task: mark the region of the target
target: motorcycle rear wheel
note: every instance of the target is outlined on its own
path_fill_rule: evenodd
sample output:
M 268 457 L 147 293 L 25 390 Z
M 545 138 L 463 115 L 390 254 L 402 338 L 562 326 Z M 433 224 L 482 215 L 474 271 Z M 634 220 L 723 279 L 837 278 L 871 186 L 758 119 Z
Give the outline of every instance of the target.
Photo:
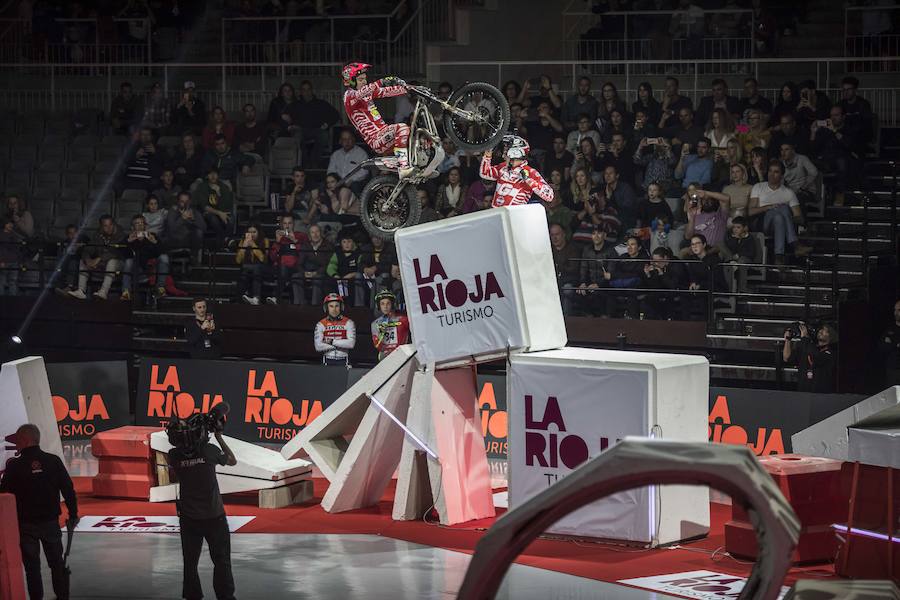
M 473 82 L 460 87 L 450 96 L 448 103 L 462 110 L 469 101 L 474 101 L 475 94 L 481 93 L 482 100 L 476 110 L 481 111 L 488 123 L 481 125 L 475 125 L 447 111 L 442 114 L 445 131 L 458 148 L 471 152 L 480 152 L 497 146 L 508 131 L 510 120 L 510 109 L 505 96 L 494 86 L 481 82 Z M 493 105 L 493 110 L 488 106 Z
M 386 204 L 390 196 L 399 183 L 398 175 L 384 174 L 372 178 L 363 189 L 360 199 L 361 219 L 363 226 L 371 236 L 391 240 L 398 229 L 418 224 L 421 214 L 421 206 L 416 197 L 414 185 L 405 184 L 403 189 L 391 205 Z

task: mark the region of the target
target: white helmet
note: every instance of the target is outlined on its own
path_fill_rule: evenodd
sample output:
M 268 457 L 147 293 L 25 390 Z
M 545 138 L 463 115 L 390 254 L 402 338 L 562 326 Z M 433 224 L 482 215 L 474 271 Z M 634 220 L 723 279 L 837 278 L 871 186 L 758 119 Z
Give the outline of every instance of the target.
M 502 139 L 507 145 L 506 157 L 509 159 L 525 160 L 530 150 L 530 147 L 527 141 L 522 137 L 515 135 L 507 135 Z

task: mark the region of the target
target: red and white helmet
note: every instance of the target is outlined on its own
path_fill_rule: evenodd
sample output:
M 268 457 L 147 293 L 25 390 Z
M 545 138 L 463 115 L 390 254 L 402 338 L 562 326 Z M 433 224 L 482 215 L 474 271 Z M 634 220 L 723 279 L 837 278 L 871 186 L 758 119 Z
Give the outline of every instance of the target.
M 507 135 L 502 139 L 507 146 L 506 157 L 509 159 L 525 160 L 530 150 L 530 147 L 527 141 L 522 137 L 515 135 Z
M 356 77 L 360 74 L 365 72 L 372 67 L 370 64 L 354 62 L 345 66 L 342 70 L 342 74 L 343 84 L 347 87 L 356 87 Z
M 330 293 L 323 298 L 322 304 L 323 312 L 328 313 L 328 306 L 331 302 L 335 302 L 335 301 L 340 303 L 340 313 L 343 314 L 344 310 L 344 302 L 342 296 L 336 293 Z

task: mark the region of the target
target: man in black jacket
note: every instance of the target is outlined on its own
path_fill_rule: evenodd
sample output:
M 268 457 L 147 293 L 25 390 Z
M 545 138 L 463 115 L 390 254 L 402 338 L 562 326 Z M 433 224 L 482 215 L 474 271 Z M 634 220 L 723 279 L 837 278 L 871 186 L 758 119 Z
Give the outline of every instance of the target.
M 54 592 L 59 600 L 69 600 L 63 554 L 62 536 L 58 519 L 61 512 L 59 498 L 61 493 L 67 506 L 69 516 L 67 522 L 69 529 L 73 529 L 79 520 L 76 496 L 71 478 L 59 457 L 40 450 L 40 430 L 34 424 L 25 424 L 18 429 L 14 438 L 19 456 L 9 460 L 0 486 L 0 493 L 11 493 L 15 495 L 20 534 L 20 545 L 29 595 L 32 600 L 43 599 L 43 586 L 41 576 L 40 547 L 43 546 L 47 562 L 50 567 Z
M 191 358 L 215 359 L 221 357 L 222 353 L 221 345 L 222 337 L 221 331 L 216 328 L 215 322 L 212 314 L 208 312 L 206 298 L 196 298 L 193 302 L 194 319 L 186 326 L 186 337 Z
M 681 263 L 670 263 L 673 256 L 671 250 L 664 246 L 660 246 L 652 251 L 652 262 L 644 264 L 641 287 L 654 291 L 639 295 L 641 310 L 648 319 L 654 319 L 671 320 L 675 315 L 675 306 L 679 299 L 679 295 L 673 292 L 686 286 L 684 269 Z
M 582 251 L 580 266 L 580 282 L 575 292 L 576 295 L 582 297 L 582 303 L 587 310 L 589 315 L 596 316 L 607 315 L 606 305 L 607 293 L 600 289 L 609 287 L 603 273 L 612 267 L 607 263 L 607 259 L 618 259 L 618 254 L 615 248 L 615 243 L 607 241 L 607 234 L 602 225 L 594 225 L 592 232 L 592 243 Z
M 829 393 L 835 392 L 835 373 L 836 361 L 831 346 L 835 336 L 833 328 L 827 324 L 820 327 L 816 333 L 814 341 L 805 323 L 799 323 L 800 339 L 795 350 L 792 341 L 792 333 L 790 329 L 785 330 L 782 357 L 785 364 L 793 364 L 797 366 L 798 372 L 797 390 L 802 392 Z

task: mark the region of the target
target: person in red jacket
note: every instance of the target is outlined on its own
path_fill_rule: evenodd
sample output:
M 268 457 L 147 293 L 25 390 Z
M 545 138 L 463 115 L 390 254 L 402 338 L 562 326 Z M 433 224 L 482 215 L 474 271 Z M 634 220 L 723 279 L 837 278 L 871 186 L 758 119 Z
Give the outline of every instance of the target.
M 406 83 L 401 79 L 394 77 L 387 77 L 371 83 L 367 82 L 366 71 L 371 68 L 370 64 L 353 62 L 345 66 L 342 71 L 343 85 L 348 88 L 345 92 L 343 99 L 346 114 L 371 149 L 378 154 L 384 155 L 393 152 L 396 158 L 401 179 L 413 172 L 409 166 L 407 145 L 411 128 L 403 122 L 387 126 L 374 103 L 374 99 L 393 97 L 407 94 Z
M 400 346 L 410 342 L 410 327 L 408 318 L 404 315 L 395 312 L 396 296 L 388 290 L 382 290 L 375 297 L 375 302 L 382 315 L 374 320 L 371 326 L 372 339 L 380 361 Z
M 294 231 L 294 222 L 292 214 L 284 214 L 280 217 L 275 242 L 269 247 L 268 257 L 274 268 L 277 277 L 274 295 L 266 298 L 266 302 L 274 305 L 278 303 L 286 284 L 290 283 L 292 287 L 294 305 L 305 305 L 305 296 L 303 287 L 304 269 L 304 258 L 300 250 L 302 245 L 308 241 L 307 236 L 302 233 Z
M 482 179 L 497 181 L 492 203 L 493 207 L 513 206 L 527 204 L 533 193 L 546 202 L 551 202 L 555 196 L 553 190 L 538 171 L 527 164 L 527 156 L 530 148 L 526 140 L 518 136 L 508 135 L 502 139 L 508 147 L 505 154 L 506 161 L 494 166 L 491 165 L 492 152 L 488 151 L 484 154 L 480 167 L 480 175 Z

